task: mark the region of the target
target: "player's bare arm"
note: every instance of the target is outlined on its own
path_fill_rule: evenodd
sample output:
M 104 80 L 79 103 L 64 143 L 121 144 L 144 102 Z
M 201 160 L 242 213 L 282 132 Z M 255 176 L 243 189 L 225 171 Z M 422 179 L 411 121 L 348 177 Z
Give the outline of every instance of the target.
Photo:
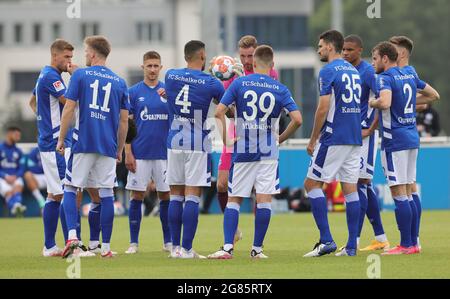
M 64 155 L 64 141 L 68 130 L 72 122 L 74 116 L 74 112 L 77 104 L 76 101 L 71 100 L 67 98 L 65 106 L 64 107 L 61 118 L 60 133 L 57 144 L 56 151 L 62 155 Z
M 307 149 L 308 154 L 312 156 L 313 154 L 316 143 L 320 135 L 320 131 L 324 124 L 329 110 L 331 95 L 324 95 L 319 98 L 319 102 L 315 115 L 315 117 L 313 129 Z
M 216 110 L 215 115 L 216 120 L 224 145 L 229 146 L 233 145 L 235 142 L 235 140 L 230 140 L 228 137 L 226 124 L 225 115 L 229 109 L 228 107 L 221 103 L 217 106 Z
M 290 122 L 285 130 L 279 137 L 279 144 L 283 143 L 286 140 L 302 125 L 302 117 L 300 111 L 296 110 L 295 111 L 291 111 L 289 114 L 290 120 L 291 118 Z
M 390 90 L 383 90 L 380 93 L 380 95 L 379 99 L 371 99 L 369 102 L 369 106 L 376 109 L 383 110 L 387 109 L 391 107 L 392 99 L 392 91 Z
M 365 138 L 372 135 L 375 130 L 377 129 L 379 120 L 379 114 L 375 112 L 374 118 L 371 125 L 368 129 L 363 129 L 362 132 L 362 137 Z
M 440 99 L 440 95 L 439 94 L 433 87 L 428 84 L 427 84 L 423 90 L 418 91 L 418 93 L 416 99 L 416 105 L 429 104 L 435 101 Z
M 36 114 L 37 112 L 37 107 L 36 96 L 34 95 L 32 95 L 29 102 L 29 105 L 34 113 Z
M 127 134 L 128 130 L 128 110 L 124 109 L 120 109 L 120 120 L 118 134 L 118 144 L 117 161 L 120 163 L 122 160 L 122 155 L 124 148 Z

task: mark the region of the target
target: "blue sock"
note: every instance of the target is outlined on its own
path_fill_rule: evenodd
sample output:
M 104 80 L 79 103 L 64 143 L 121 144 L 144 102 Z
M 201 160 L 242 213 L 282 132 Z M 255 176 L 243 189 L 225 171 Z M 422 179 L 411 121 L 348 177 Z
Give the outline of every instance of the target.
M 48 198 L 43 208 L 43 212 L 44 234 L 44 240 L 46 249 L 50 249 L 56 245 L 55 238 L 58 222 L 59 214 L 60 202 L 52 200 Z
M 228 202 L 224 211 L 223 225 L 224 235 L 224 244 L 233 244 L 234 242 L 234 237 L 238 226 L 239 218 L 240 205 L 238 203 L 230 202 L 229 203 Z
M 142 219 L 142 201 L 141 201 L 133 199 L 130 201 L 129 212 L 129 219 L 130 239 L 130 243 L 134 243 L 138 244 L 139 235 L 141 219 Z
M 332 242 L 333 240 L 330 231 L 328 221 L 327 212 L 328 214 L 326 198 L 321 189 L 314 189 L 307 193 L 310 200 L 313 215 L 317 226 L 320 231 L 320 242 L 323 243 Z
M 102 243 L 109 243 L 112 235 L 113 224 L 114 218 L 114 194 L 112 189 L 106 189 L 101 188 L 103 189 L 99 189 L 99 194 L 101 201 L 102 208 L 101 209 L 100 218 L 102 238 Z
M 80 210 L 78 210 L 77 225 L 77 235 L 79 240 L 82 240 L 81 235 L 81 215 Z
M 368 205 L 367 192 L 367 185 L 365 184 L 358 184 L 357 187 L 360 204 L 360 212 L 359 217 L 358 232 L 357 237 L 360 237 L 364 222 L 367 209 Z
M 183 205 L 184 197 L 176 195 L 170 195 L 170 201 L 168 211 L 169 224 L 172 240 L 173 246 L 180 246 L 181 235 L 182 221 L 183 209 Z
M 401 240 L 400 245 L 404 247 L 408 247 L 412 246 L 411 236 L 411 232 L 412 214 L 410 204 L 408 203 L 408 199 L 406 195 L 402 196 L 395 197 L 396 210 L 395 208 L 396 217 L 398 222 L 398 226 L 400 231 Z
M 253 246 L 258 247 L 262 247 L 264 239 L 265 236 L 270 222 L 271 214 L 271 204 L 269 203 L 258 203 L 255 215 L 255 224 L 254 239 Z
M 65 242 L 66 243 L 68 239 L 68 231 L 66 219 L 64 208 L 64 203 L 62 202 L 60 206 L 60 216 L 62 231 L 63 231 L 63 235 Z
M 170 201 L 166 200 L 160 200 L 160 219 L 162 227 L 164 244 L 171 242 L 171 237 L 168 218 L 168 213 L 169 205 Z
M 385 234 L 381 219 L 380 211 L 378 203 L 378 199 L 372 184 L 368 184 L 367 187 L 367 194 L 368 202 L 366 214 L 373 228 L 374 234 L 376 236 L 377 236 Z
M 417 235 L 418 237 L 417 231 L 418 225 L 417 227 L 418 216 L 417 207 L 416 209 L 415 203 L 412 197 L 409 197 L 408 200 L 409 206 L 410 204 L 412 214 L 411 229 L 411 234 L 412 246 L 416 246 L 417 244 Z
M 186 196 L 186 201 L 182 216 L 183 231 L 182 246 L 185 250 L 189 250 L 192 248 L 192 244 L 194 239 L 198 223 L 199 208 L 199 204 L 200 198 L 192 195 Z
M 346 214 L 349 236 L 346 248 L 353 249 L 357 249 L 357 238 L 359 227 L 359 222 L 361 209 L 358 194 L 357 192 L 345 195 L 346 205 Z
M 67 229 L 68 231 L 77 229 L 78 213 L 77 205 L 76 200 L 76 192 L 77 192 L 76 188 L 75 188 L 71 186 L 65 186 L 64 197 L 62 205 L 63 205 L 64 212 L 67 225 Z
M 420 225 L 422 210 L 421 201 L 419 196 L 418 193 L 414 192 L 412 195 L 414 202 L 416 206 L 417 212 L 417 237 L 419 237 L 420 231 Z
M 90 230 L 90 241 L 99 241 L 100 234 L 101 228 L 100 223 L 101 208 L 101 204 L 93 203 L 91 203 L 90 208 L 90 210 L 88 215 L 88 219 Z

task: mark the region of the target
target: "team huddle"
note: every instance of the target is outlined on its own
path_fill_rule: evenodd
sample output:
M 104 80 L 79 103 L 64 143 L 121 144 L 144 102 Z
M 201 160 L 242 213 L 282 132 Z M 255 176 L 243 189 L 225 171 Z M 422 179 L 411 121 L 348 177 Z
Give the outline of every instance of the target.
M 268 258 L 263 252 L 264 239 L 270 223 L 272 196 L 280 192 L 280 179 L 278 175 L 279 146 L 302 125 L 302 116 L 288 88 L 279 82 L 274 66 L 274 50 L 268 45 L 258 45 L 254 36 L 243 36 L 239 42 L 240 63 L 233 66 L 234 78 L 223 82 L 204 71 L 207 64 L 205 44 L 200 41 L 189 41 L 184 48 L 186 68 L 166 70 L 164 83 L 158 79 L 162 66 L 161 56 L 155 51 L 144 53 L 142 67 L 145 79 L 129 88 L 123 79 L 105 65 L 112 46 L 104 36 L 90 36 L 85 39 L 85 69 L 71 63 L 74 48 L 69 42 L 59 39 L 51 45 L 51 65 L 43 68 L 37 81 L 30 103 L 38 118 L 38 146 L 47 183 L 48 196 L 43 208 L 44 242 L 43 255 L 68 257 L 72 255 L 112 257 L 116 254 L 111 249 L 114 214 L 114 188 L 116 184 L 116 163 L 121 162 L 124 151 L 128 175 L 126 189 L 131 191 L 129 211 L 130 245 L 125 254 L 138 253 L 142 203 L 149 183 L 154 182 L 160 204 L 160 217 L 163 234 L 163 248 L 171 258 L 193 258 L 232 259 L 234 244 L 243 237 L 238 226 L 241 201 L 256 191 L 254 240 L 250 253 L 251 258 Z M 407 65 L 413 44 L 407 37 L 394 37 L 377 45 L 372 51 L 372 66 L 361 59 L 363 45 L 360 37 L 353 35 L 344 38 L 341 33 L 331 30 L 320 35 L 318 49 L 320 60 L 327 63 L 319 73 L 319 87 L 320 97 L 310 141 L 306 150 L 312 157 L 304 185 L 311 203 L 313 216 L 320 232 L 320 240 L 305 257 L 317 257 L 337 251 L 328 223 L 326 198 L 322 190 L 322 184 L 340 180 L 345 197 L 349 237 L 346 245 L 338 250 L 337 256 L 354 256 L 359 246 L 359 238 L 366 213 L 374 229 L 375 241 L 363 250 L 385 249 L 384 254 L 406 254 L 419 253 L 420 200 L 415 186 L 416 166 L 419 138 L 415 124 L 416 109 L 439 98 L 439 94 L 428 84 L 420 80 L 413 67 Z M 192 249 L 197 229 L 202 188 L 211 185 L 211 129 L 206 124 L 211 102 L 217 105 L 215 112 L 216 126 L 224 145 L 219 164 L 218 197 L 223 213 L 224 243 L 217 252 L 203 256 Z M 378 126 L 380 130 L 383 168 L 396 205 L 395 211 L 401 238 L 399 246 L 390 249 L 382 224 L 376 197 L 371 181 L 373 177 L 378 137 Z M 92 201 L 89 213 L 90 240 L 87 248 L 80 240 L 79 198 L 83 189 L 88 191 Z M 64 249 L 57 248 L 55 236 L 60 217 L 66 243 Z M 278 123 L 283 110 L 290 116 L 290 123 L 280 135 Z M 72 75 L 67 87 L 61 76 L 62 71 Z

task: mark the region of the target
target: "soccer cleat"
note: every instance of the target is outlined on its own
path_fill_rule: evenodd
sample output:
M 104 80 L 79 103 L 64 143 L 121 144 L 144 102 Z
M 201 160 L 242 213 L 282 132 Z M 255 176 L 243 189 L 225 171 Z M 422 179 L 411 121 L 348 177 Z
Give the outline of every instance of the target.
M 62 258 L 66 258 L 73 254 L 74 250 L 78 248 L 79 246 L 79 240 L 77 239 L 72 239 L 67 241 L 64 249 L 62 253 Z
M 266 259 L 269 257 L 265 255 L 262 251 L 258 252 L 255 250 L 253 248 L 250 254 L 250 257 L 253 259 Z
M 171 258 L 180 258 L 181 254 L 181 251 L 180 246 L 173 246 L 171 251 L 168 257 Z
M 132 243 L 133 244 L 130 244 L 129 248 L 124 252 L 127 254 L 136 254 L 138 251 L 138 245 L 134 243 Z
M 88 249 L 84 244 L 80 244 L 79 247 L 81 250 L 85 252 L 89 250 Z
M 380 254 L 383 255 L 400 255 L 405 254 L 407 255 L 416 253 L 414 247 L 415 246 L 408 247 L 404 247 L 399 245 L 395 247 Z
M 235 245 L 238 241 L 242 240 L 242 234 L 243 236 L 242 232 L 238 229 L 237 229 L 234 236 L 233 245 Z
M 415 246 L 413 246 L 413 250 L 412 254 L 420 254 L 421 252 L 421 247 L 417 245 Z
M 340 251 L 336 253 L 335 256 L 356 256 L 356 249 L 353 249 L 343 248 L 339 250 Z
M 85 252 L 80 246 L 73 251 L 72 256 L 77 257 L 92 257 L 96 256 L 95 253 L 91 252 L 87 250 Z
M 17 217 L 23 217 L 23 215 L 27 208 L 25 206 L 18 202 L 16 202 L 11 209 L 11 214 Z
M 181 248 L 181 252 L 179 258 L 184 259 L 206 259 L 206 257 L 198 254 L 192 248 L 188 251 L 183 248 Z
M 227 251 L 222 247 L 221 247 L 218 251 L 214 253 L 207 256 L 208 259 L 232 259 L 233 257 L 233 248 Z
M 50 249 L 46 249 L 44 245 L 43 251 L 42 253 L 44 257 L 61 257 L 62 255 L 62 250 L 56 246 Z
M 171 252 L 172 250 L 172 244 L 173 243 L 169 242 L 164 244 L 163 245 L 162 251 L 167 252 Z
M 310 252 L 304 255 L 303 257 L 319 257 L 324 255 L 329 254 L 335 251 L 336 251 L 337 247 L 334 241 L 330 241 L 332 242 L 323 243 L 319 243 L 321 242 L 315 244 L 314 249 Z
M 91 248 L 92 247 L 88 247 L 88 251 L 89 251 L 95 254 L 101 253 L 101 245 L 99 244 L 98 243 L 97 247 Z
M 109 252 L 102 252 L 101 255 L 102 258 L 113 258 L 114 256 L 113 252 L 111 251 L 107 251 Z
M 388 241 L 384 242 L 380 242 L 376 240 L 372 240 L 370 245 L 367 246 L 359 250 L 362 251 L 367 251 L 384 250 L 388 250 L 390 247 L 390 245 Z

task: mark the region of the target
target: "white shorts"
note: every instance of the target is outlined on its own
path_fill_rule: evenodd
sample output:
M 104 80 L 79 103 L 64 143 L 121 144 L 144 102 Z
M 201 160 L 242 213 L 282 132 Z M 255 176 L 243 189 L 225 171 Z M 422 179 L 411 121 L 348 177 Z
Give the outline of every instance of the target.
M 314 151 L 308 170 L 307 177 L 314 180 L 329 183 L 335 180 L 338 180 L 345 183 L 357 183 L 359 175 L 361 152 L 361 146 L 357 145 L 340 145 L 328 146 L 318 143 Z
M 77 153 L 71 155 L 68 162 L 64 183 L 68 185 L 80 188 L 114 188 L 116 181 L 116 159 L 111 157 L 104 156 L 96 153 Z
M 230 169 L 229 177 L 228 192 L 229 196 L 238 197 L 250 197 L 254 186 L 257 194 L 280 194 L 278 168 L 278 160 L 264 160 L 264 161 L 233 163 Z
M 377 150 L 378 146 L 379 134 L 378 130 L 375 130 L 373 134 L 363 139 L 363 144 L 361 148 L 361 154 L 360 167 L 359 178 L 364 179 L 368 179 L 373 180 L 374 169 L 376 158 Z
M 136 191 L 146 191 L 148 186 L 149 182 L 154 181 L 158 192 L 166 192 L 170 191 L 169 185 L 165 182 L 165 178 L 167 169 L 167 160 L 136 160 L 136 172 L 134 173 L 130 171 L 128 173 L 126 189 Z
M 39 190 L 47 188 L 47 180 L 45 176 L 45 174 L 34 174 L 33 172 L 33 177 L 34 177 L 37 183 L 38 187 Z
M 71 152 L 70 148 L 65 149 L 64 157 L 55 151 L 47 152 L 40 152 L 41 160 L 44 173 L 46 181 L 47 192 L 52 194 L 57 195 L 63 194 L 63 180 L 65 175 L 67 162 L 70 156 Z
M 209 187 L 211 184 L 211 159 L 209 154 L 205 152 L 176 150 L 168 149 L 168 159 L 166 183 L 169 185 L 201 186 Z
M 11 185 L 8 183 L 2 178 L 0 178 L 0 195 L 5 198 L 7 193 L 11 192 L 15 186 L 19 186 L 23 187 L 24 185 L 23 179 L 19 177 L 19 179 L 18 177 L 12 185 Z
M 418 149 L 412 149 L 408 150 L 398 151 L 392 152 L 388 152 L 384 150 L 381 153 L 382 164 L 384 173 L 389 186 L 401 185 L 406 184 L 413 184 L 416 180 L 416 165 L 418 153 Z

